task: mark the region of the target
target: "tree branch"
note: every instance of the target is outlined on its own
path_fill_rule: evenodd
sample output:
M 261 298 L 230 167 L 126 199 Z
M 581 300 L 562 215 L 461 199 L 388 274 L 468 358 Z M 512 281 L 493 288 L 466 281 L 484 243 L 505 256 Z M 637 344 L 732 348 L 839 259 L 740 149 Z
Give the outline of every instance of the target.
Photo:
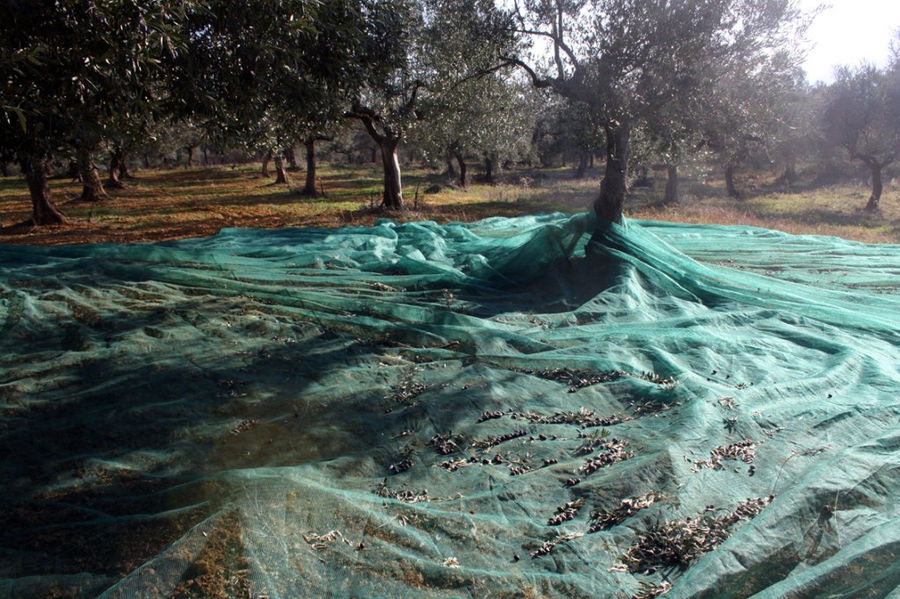
M 558 81 L 542 78 L 527 64 L 521 60 L 514 57 L 501 55 L 500 58 L 504 61 L 507 66 L 517 66 L 525 70 L 531 79 L 535 88 L 557 88 Z
M 379 133 L 375 127 L 375 123 L 380 120 L 377 114 L 370 108 L 363 106 L 357 102 L 353 102 L 351 110 L 345 112 L 344 116 L 348 118 L 357 118 L 363 123 L 367 131 L 374 140 L 380 145 L 384 142 L 385 136 Z
M 575 68 L 578 68 L 579 64 L 571 48 L 556 35 L 550 32 L 522 28 L 513 30 L 516 33 L 549 38 L 554 43 L 554 47 L 562 50 Z
M 409 98 L 401 108 L 399 112 L 400 116 L 405 116 L 414 109 L 417 98 L 418 93 L 420 88 L 424 85 L 421 81 L 415 80 L 413 83 L 412 92 Z

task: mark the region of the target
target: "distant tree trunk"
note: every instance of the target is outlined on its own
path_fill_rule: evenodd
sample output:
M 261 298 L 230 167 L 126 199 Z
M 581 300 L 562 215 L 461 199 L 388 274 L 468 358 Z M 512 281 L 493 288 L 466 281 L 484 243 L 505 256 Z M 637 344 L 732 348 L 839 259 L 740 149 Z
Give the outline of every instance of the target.
M 20 161 L 21 168 L 27 182 L 33 206 L 32 221 L 37 226 L 68 223 L 66 216 L 53 204 L 47 174 L 47 162 L 45 157 L 29 156 Z
M 288 161 L 288 170 L 293 171 L 299 171 L 300 167 L 297 161 L 296 157 L 296 153 L 293 146 L 285 148 L 285 155 Z
M 400 139 L 386 138 L 380 143 L 384 170 L 384 190 L 382 203 L 385 208 L 396 210 L 402 209 L 402 195 L 401 174 L 397 150 Z
M 306 151 L 306 170 L 305 185 L 302 191 L 303 196 L 316 197 L 316 166 L 315 143 L 315 139 L 306 139 L 304 143 Z
M 583 151 L 579 152 L 579 159 L 575 174 L 575 179 L 583 179 L 585 175 L 588 165 L 588 153 Z
M 630 134 L 630 127 L 628 123 L 605 126 L 607 156 L 605 174 L 600 186 L 600 192 L 592 207 L 598 219 L 598 226 L 602 228 L 608 223 L 621 223 L 626 189 L 627 164 L 628 158 Z
M 119 188 L 124 188 L 125 185 L 121 179 L 121 176 L 125 159 L 125 153 L 123 147 L 117 146 L 110 152 L 110 159 L 108 175 L 108 179 L 106 183 L 106 187 Z
M 785 165 L 785 168 L 781 176 L 778 178 L 779 182 L 785 185 L 789 185 L 797 180 L 798 176 L 797 175 L 795 163 L 794 159 L 790 158 Z
M 371 153 L 371 157 L 370 161 L 374 163 L 378 162 L 377 161 L 377 153 L 378 155 L 379 146 L 372 146 Z
M 144 168 L 146 169 L 150 169 L 150 161 L 149 154 L 145 153 L 143 156 L 143 160 Z M 121 172 L 120 175 L 121 177 Z
M 0 174 L 4 177 L 9 177 L 8 164 L 4 161 L 0 161 Z
M 126 158 L 123 153 L 123 158 L 119 165 L 118 170 L 118 177 L 120 180 L 131 179 L 135 178 L 131 175 Z
M 77 160 L 69 160 L 67 166 L 67 177 L 73 181 L 71 182 L 82 182 L 82 177 L 79 168 Z
M 457 178 L 457 173 L 456 168 L 453 162 L 453 158 L 449 154 L 446 158 L 446 168 L 447 166 L 446 175 L 451 182 Z
M 202 147 L 203 161 L 204 166 L 209 166 L 208 146 L 204 144 Z
M 490 184 L 495 184 L 494 171 L 494 161 L 491 156 L 486 154 L 484 158 L 485 181 Z
M 678 191 L 678 178 L 677 165 L 667 165 L 667 180 L 665 189 L 664 204 L 669 205 L 677 204 L 679 200 Z
M 190 144 L 183 147 L 187 154 L 186 165 L 188 168 L 193 166 L 193 157 L 194 151 L 198 145 L 194 144 Z
M 453 156 L 457 163 L 459 167 L 459 175 L 458 182 L 461 187 L 466 188 L 467 186 L 467 167 L 463 157 L 461 153 L 457 150 L 453 150 Z
M 90 150 L 83 146 L 76 149 L 76 158 L 83 185 L 82 193 L 80 197 L 80 201 L 91 202 L 95 202 L 110 199 L 104 188 L 97 169 L 92 159 Z
M 741 199 L 741 195 L 735 186 L 734 177 L 734 165 L 727 165 L 725 169 L 725 179 L 726 189 L 728 197 L 736 199 Z
M 276 179 L 273 184 L 282 184 L 289 185 L 290 183 L 286 168 L 285 169 L 284 159 L 282 153 L 275 153 L 274 160 L 276 171 Z
M 866 162 L 870 168 L 872 187 L 872 192 L 865 208 L 866 211 L 871 212 L 878 210 L 879 205 L 879 201 L 883 191 L 882 172 L 884 165 L 873 159 Z
M 263 155 L 262 161 L 261 176 L 267 178 L 270 176 L 269 168 L 269 162 L 271 161 L 273 154 L 273 150 L 269 150 Z

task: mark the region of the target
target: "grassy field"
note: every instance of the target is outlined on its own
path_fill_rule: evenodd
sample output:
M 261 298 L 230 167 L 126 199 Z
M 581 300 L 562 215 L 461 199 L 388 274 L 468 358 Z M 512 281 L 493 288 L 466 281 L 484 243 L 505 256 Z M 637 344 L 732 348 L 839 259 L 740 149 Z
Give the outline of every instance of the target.
M 599 171 L 590 171 L 588 179 L 574 180 L 570 169 L 536 169 L 504 173 L 498 185 L 471 184 L 467 189 L 454 188 L 435 172 L 414 169 L 404 172 L 406 211 L 389 214 L 377 208 L 381 172 L 377 166 L 322 166 L 320 174 L 325 197 L 305 198 L 283 185 L 276 186 L 258 174 L 256 165 L 153 171 L 140 171 L 124 190 L 110 190 L 111 200 L 90 206 L 77 200 L 81 185 L 62 178 L 51 181 L 55 202 L 74 221 L 69 226 L 37 228 L 19 225 L 30 216 L 30 203 L 23 179 L 13 177 L 0 179 L 0 243 L 46 245 L 105 242 L 131 243 L 213 235 L 224 227 L 331 227 L 372 224 L 376 219 L 387 217 L 397 220 L 472 221 L 492 216 L 512 216 L 542 212 L 584 212 L 599 189 Z M 746 179 L 747 199 L 735 200 L 725 197 L 721 181 L 684 181 L 681 204 L 671 207 L 660 206 L 661 190 L 634 190 L 625 205 L 629 217 L 685 222 L 753 225 L 800 234 L 832 235 L 873 243 L 900 243 L 900 188 L 887 184 L 879 214 L 862 212 L 869 190 L 861 184 L 776 191 Z M 292 187 L 302 186 L 302 173 L 295 173 Z M 435 182 L 442 186 L 438 193 L 424 193 Z

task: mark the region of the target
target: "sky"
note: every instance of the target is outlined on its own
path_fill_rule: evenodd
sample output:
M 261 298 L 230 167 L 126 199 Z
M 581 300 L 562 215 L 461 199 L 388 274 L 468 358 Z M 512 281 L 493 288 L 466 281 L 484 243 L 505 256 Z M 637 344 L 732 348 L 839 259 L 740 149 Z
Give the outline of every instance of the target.
M 806 34 L 812 45 L 804 66 L 809 81 L 829 83 L 833 81 L 834 66 L 844 65 L 855 66 L 865 61 L 884 67 L 890 54 L 889 45 L 900 25 L 900 0 L 800 0 L 799 5 L 805 10 L 810 10 L 821 4 L 827 6 L 813 22 Z

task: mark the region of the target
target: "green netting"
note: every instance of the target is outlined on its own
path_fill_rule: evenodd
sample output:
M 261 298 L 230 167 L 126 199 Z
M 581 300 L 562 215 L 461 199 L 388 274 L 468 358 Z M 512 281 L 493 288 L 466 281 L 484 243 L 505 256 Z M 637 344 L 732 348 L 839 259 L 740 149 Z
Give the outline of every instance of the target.
M 899 246 L 876 246 L 748 228 L 641 223 L 613 227 L 588 245 L 591 217 L 554 215 L 441 226 L 423 223 L 328 230 L 226 230 L 213 238 L 147 245 L 0 249 L 0 442 L 3 488 L 0 501 L 0 597 L 514 597 L 649 597 L 671 585 L 670 597 L 887 597 L 900 589 L 900 366 Z

